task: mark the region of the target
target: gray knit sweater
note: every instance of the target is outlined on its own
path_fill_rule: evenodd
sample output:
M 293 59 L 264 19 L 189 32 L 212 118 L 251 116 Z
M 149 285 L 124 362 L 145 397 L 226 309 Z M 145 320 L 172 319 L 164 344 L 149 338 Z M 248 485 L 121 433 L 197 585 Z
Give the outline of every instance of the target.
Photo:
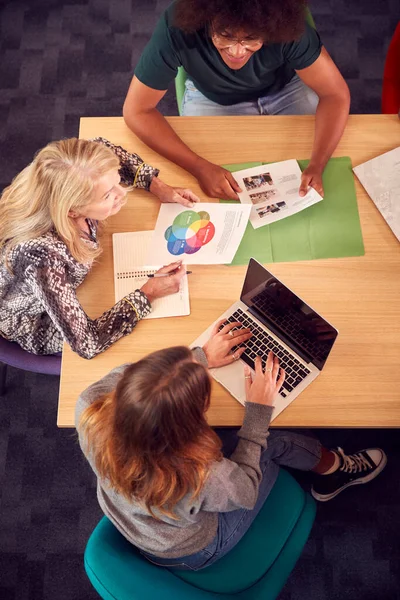
M 176 558 L 196 553 L 208 545 L 216 535 L 218 524 L 218 513 L 231 511 L 241 508 L 252 509 L 255 504 L 261 479 L 260 460 L 261 450 L 265 448 L 272 411 L 271 407 L 253 403 L 246 404 L 244 422 L 238 433 L 239 442 L 230 459 L 225 458 L 213 464 L 203 489 L 194 501 L 188 494 L 176 505 L 174 511 L 179 519 L 173 520 L 155 511 L 160 520 L 156 520 L 138 503 L 133 499 L 129 501 L 109 486 L 107 482 L 99 477 L 92 459 L 85 446 L 85 441 L 79 427 L 79 423 L 82 412 L 100 396 L 113 390 L 128 364 L 114 369 L 102 379 L 85 390 L 78 399 L 75 416 L 80 445 L 97 477 L 97 493 L 100 506 L 105 514 L 126 539 L 139 548 L 153 555 L 165 558 Z

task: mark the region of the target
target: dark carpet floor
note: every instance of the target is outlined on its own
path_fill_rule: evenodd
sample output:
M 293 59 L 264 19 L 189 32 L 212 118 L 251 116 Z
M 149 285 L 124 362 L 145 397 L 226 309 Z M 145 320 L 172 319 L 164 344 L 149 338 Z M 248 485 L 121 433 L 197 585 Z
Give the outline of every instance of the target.
M 28 163 L 35 151 L 52 139 L 77 135 L 80 116 L 119 116 L 133 69 L 159 15 L 168 3 L 164 0 L 13 0 L 0 3 L 0 165 L 0 189 L 8 184 L 14 175 Z M 87 539 L 101 515 L 97 504 L 93 477 L 81 456 L 73 430 L 56 429 L 58 379 L 9 369 L 7 394 L 0 402 L 0 600 L 86 600 L 98 598 L 84 575 L 82 556 Z M 380 477 L 370 485 L 351 489 L 326 505 L 319 505 L 316 523 L 302 556 L 281 595 L 280 600 L 400 600 L 400 432 L 376 430 L 322 430 L 315 432 L 326 445 L 343 445 L 348 452 L 374 445 L 381 445 L 389 455 L 388 466 Z M 398 0 L 360 0 L 349 2 L 342 0 L 312 0 L 311 6 L 318 30 L 349 84 L 352 94 L 352 113 L 380 112 L 381 80 L 386 49 L 399 17 Z M 161 106 L 163 114 L 177 114 L 174 93 L 171 88 Z M 301 480 L 307 486 L 307 476 Z

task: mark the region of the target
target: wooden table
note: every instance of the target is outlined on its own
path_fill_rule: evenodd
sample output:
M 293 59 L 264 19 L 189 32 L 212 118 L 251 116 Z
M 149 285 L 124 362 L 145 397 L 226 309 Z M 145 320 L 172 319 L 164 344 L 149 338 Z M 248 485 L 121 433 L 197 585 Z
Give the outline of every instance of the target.
M 339 329 L 339 337 L 321 375 L 272 424 L 281 427 L 400 427 L 400 245 L 373 203 L 356 179 L 358 203 L 366 252 L 362 257 L 273 264 L 268 268 Z M 104 353 L 89 361 L 81 358 L 65 344 L 63 354 L 58 419 L 59 427 L 74 427 L 74 407 L 80 392 L 117 365 L 136 360 L 154 350 L 173 345 L 190 343 L 239 296 L 246 266 L 193 266 L 190 281 L 191 316 L 141 322 L 131 335 L 122 339 Z M 172 117 L 167 120 L 184 141 L 198 154 L 218 164 L 252 161 L 277 161 L 292 158 L 307 158 L 311 154 L 314 124 L 314 116 L 283 117 Z M 159 202 L 145 192 L 135 191 L 120 213 L 110 219 L 102 238 L 104 252 L 79 290 L 79 299 L 90 317 L 95 318 L 114 303 L 111 233 L 117 232 L 153 229 L 159 208 Z M 354 166 L 400 144 L 400 123 L 396 115 L 355 115 L 350 117 L 346 130 L 334 156 L 350 155 Z M 171 185 L 191 187 L 201 198 L 206 199 L 196 182 L 188 173 L 151 151 L 130 132 L 121 118 L 82 118 L 80 136 L 86 138 L 102 136 L 140 155 L 147 162 L 161 168 L 161 178 Z M 208 416 L 211 425 L 240 425 L 244 408 L 214 381 L 212 401 Z

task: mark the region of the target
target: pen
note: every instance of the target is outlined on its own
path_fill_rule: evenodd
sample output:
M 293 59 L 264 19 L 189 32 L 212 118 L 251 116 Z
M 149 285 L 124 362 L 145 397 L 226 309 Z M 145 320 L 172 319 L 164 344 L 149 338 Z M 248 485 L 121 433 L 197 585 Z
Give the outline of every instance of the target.
M 176 272 L 174 271 L 170 273 L 161 273 L 149 274 L 148 277 L 150 278 L 154 278 L 165 277 L 170 276 Z M 186 271 L 186 273 L 187 275 L 192 273 L 192 271 Z

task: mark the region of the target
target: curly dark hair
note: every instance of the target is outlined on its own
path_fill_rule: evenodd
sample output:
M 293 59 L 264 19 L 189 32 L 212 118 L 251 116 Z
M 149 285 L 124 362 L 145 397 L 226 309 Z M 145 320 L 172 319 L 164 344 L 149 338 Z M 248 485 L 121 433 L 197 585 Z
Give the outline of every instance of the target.
M 222 32 L 227 30 L 231 32 L 244 31 L 269 43 L 280 43 L 293 41 L 301 36 L 304 30 L 304 26 L 307 2 L 306 0 L 176 0 L 174 14 L 174 26 L 188 33 L 193 33 L 212 24 L 214 31 Z

